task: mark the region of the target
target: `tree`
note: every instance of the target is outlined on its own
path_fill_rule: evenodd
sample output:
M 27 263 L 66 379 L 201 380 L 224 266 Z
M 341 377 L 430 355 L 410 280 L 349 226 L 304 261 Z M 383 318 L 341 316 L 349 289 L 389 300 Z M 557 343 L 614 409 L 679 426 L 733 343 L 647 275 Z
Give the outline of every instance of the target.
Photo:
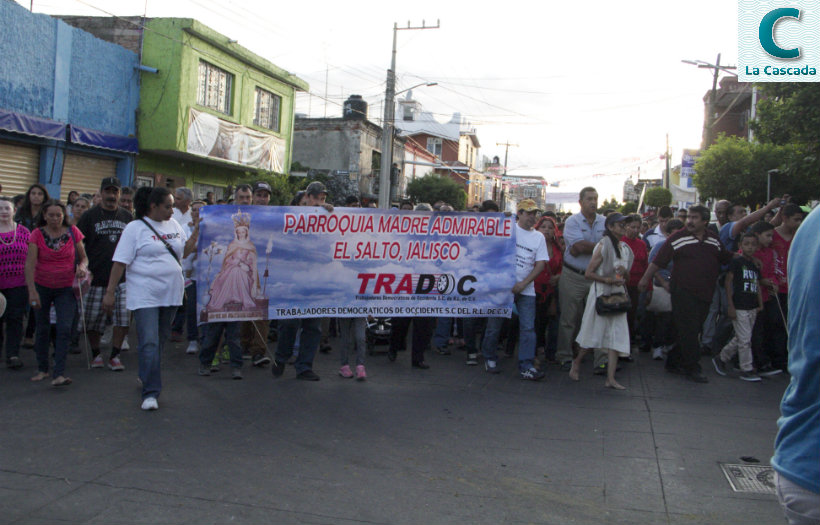
M 637 202 L 625 202 L 620 209 L 620 213 L 626 215 L 636 213 L 638 209 Z
M 773 194 L 786 192 L 796 197 L 801 201 L 820 197 L 820 83 L 766 83 L 760 85 L 762 98 L 757 105 L 757 118 L 751 124 L 757 139 L 763 143 L 785 147 L 780 167 L 782 175 L 772 181 Z
M 767 177 L 768 170 L 780 168 L 793 150 L 792 146 L 778 146 L 768 143 L 752 143 L 740 138 L 721 135 L 716 142 L 701 155 L 695 166 L 694 182 L 702 198 L 707 199 L 727 199 L 735 203 L 752 206 L 766 201 Z M 778 180 L 773 187 L 772 195 L 789 191 L 785 184 L 797 181 Z
M 645 200 L 646 205 L 654 207 L 668 206 L 672 200 L 672 195 L 670 190 L 662 187 L 655 187 L 646 191 Z
M 407 193 L 411 198 L 417 202 L 426 202 L 432 204 L 438 201 L 444 201 L 451 205 L 457 210 L 463 210 L 466 204 L 467 199 L 467 195 L 460 185 L 451 179 L 435 174 L 429 174 L 423 177 L 415 179 L 407 184 Z
M 605 200 L 599 208 L 598 207 L 597 213 L 601 214 L 608 209 L 613 210 L 618 210 L 621 206 L 613 196 L 610 200 Z

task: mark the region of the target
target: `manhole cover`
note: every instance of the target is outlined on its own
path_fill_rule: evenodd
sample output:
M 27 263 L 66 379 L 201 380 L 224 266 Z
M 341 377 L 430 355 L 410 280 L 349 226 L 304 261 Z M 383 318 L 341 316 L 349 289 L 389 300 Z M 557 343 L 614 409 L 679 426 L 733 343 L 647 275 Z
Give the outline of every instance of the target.
M 774 469 L 770 466 L 745 465 L 741 464 L 719 464 L 732 488 L 735 492 L 739 492 L 765 494 L 775 494 Z

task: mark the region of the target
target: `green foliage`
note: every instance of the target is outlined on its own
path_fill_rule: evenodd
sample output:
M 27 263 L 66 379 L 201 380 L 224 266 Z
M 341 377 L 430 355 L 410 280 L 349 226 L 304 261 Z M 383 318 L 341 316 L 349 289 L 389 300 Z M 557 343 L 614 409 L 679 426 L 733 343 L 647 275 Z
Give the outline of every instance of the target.
M 617 211 L 621 206 L 613 196 L 610 200 L 604 200 L 600 207 L 598 208 L 597 213 L 601 214 L 608 209 L 615 210 Z
M 627 202 L 622 205 L 620 209 L 620 213 L 626 215 L 636 213 L 638 210 L 638 206 L 636 202 Z
M 784 148 L 780 165 L 782 175 L 772 180 L 772 194 L 789 193 L 801 201 L 820 197 L 820 83 L 766 83 L 759 86 L 763 98 L 758 102 L 756 120 L 752 122 L 752 127 L 756 134 L 756 138 L 762 142 Z
M 415 179 L 407 184 L 407 194 L 416 202 L 426 202 L 432 204 L 440 200 L 446 202 L 451 205 L 457 210 L 463 210 L 466 204 L 467 198 L 467 194 L 458 183 L 448 178 L 435 174 L 429 174 L 423 177 Z
M 782 167 L 791 154 L 792 146 L 778 146 L 768 143 L 752 143 L 737 137 L 728 137 L 721 135 L 715 143 L 702 154 L 696 164 L 694 182 L 702 198 L 707 199 L 727 199 L 734 203 L 752 206 L 766 201 L 767 175 L 769 170 Z M 789 191 L 798 180 L 788 180 L 784 177 L 772 180 L 772 196 Z M 796 191 L 801 183 L 793 187 Z
M 667 206 L 671 204 L 672 200 L 672 196 L 671 191 L 666 188 L 660 187 L 655 187 L 646 191 L 644 201 L 648 206 L 655 207 Z

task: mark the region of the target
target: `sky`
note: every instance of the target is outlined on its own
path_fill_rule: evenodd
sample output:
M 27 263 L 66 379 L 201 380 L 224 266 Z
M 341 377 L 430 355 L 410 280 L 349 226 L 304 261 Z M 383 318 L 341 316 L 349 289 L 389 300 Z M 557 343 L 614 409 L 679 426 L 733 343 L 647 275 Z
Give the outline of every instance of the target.
M 341 117 L 341 104 L 351 94 L 360 94 L 369 104 L 369 119 L 381 124 L 386 74 L 390 64 L 394 22 L 400 27 L 441 24 L 438 29 L 402 30 L 397 33 L 397 92 L 423 82 L 437 82 L 438 86 L 415 88 L 413 98 L 444 122 L 458 111 L 476 128 L 483 156 L 504 158 L 504 143 L 509 143 L 508 168 L 511 173 L 541 175 L 567 192 L 592 183 L 604 199 L 614 194 L 620 201 L 623 180 L 639 166 L 659 176 L 668 133 L 673 165 L 680 164 L 682 149 L 699 147 L 703 123 L 703 95 L 711 89 L 712 71 L 681 63 L 683 59 L 713 62 L 721 52 L 721 64 L 737 64 L 737 2 L 693 0 L 685 2 L 632 1 L 540 2 L 509 0 L 505 2 L 474 1 L 469 3 L 420 0 L 413 2 L 274 2 L 246 0 L 33 0 L 35 13 L 195 18 L 311 84 L 310 93 L 297 95 L 296 110 L 314 117 Z M 17 0 L 29 8 L 31 0 Z

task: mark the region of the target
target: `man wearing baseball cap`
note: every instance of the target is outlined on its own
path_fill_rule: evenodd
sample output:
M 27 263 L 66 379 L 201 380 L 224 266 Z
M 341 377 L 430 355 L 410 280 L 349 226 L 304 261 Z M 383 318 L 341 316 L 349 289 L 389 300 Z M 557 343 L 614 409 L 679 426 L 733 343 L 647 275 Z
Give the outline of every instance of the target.
M 544 378 L 544 373 L 534 366 L 535 348 L 536 344 L 534 322 L 535 324 L 536 297 L 533 281 L 543 270 L 549 258 L 547 253 L 545 237 L 533 229 L 540 211 L 533 199 L 524 199 L 517 206 L 518 221 L 515 228 L 516 253 L 515 262 L 515 273 L 516 283 L 512 289 L 519 316 L 519 378 L 526 380 L 536 381 Z M 487 322 L 482 348 L 486 371 L 495 374 L 500 372 L 496 350 L 498 341 L 504 318 L 490 318 Z
M 100 343 L 101 333 L 105 330 L 106 316 L 102 308 L 102 301 L 104 297 L 113 263 L 113 255 L 124 228 L 133 218 L 130 212 L 118 206 L 121 188 L 120 181 L 115 177 L 108 177 L 101 180 L 100 192 L 102 198 L 99 206 L 94 206 L 82 215 L 76 227 L 84 234 L 84 245 L 89 259 L 89 270 L 92 275 L 91 286 L 83 299 L 85 325 L 93 359 L 91 368 L 102 368 L 106 365 L 100 353 Z M 113 314 L 113 331 L 111 352 L 107 365 L 112 371 L 122 371 L 124 368 L 118 356 L 128 332 L 130 316 L 126 308 L 126 294 L 125 273 L 115 291 L 115 304 Z
M 271 369 L 273 377 L 277 378 L 282 376 L 287 362 L 293 354 L 297 334 L 301 327 L 299 354 L 294 364 L 297 374 L 297 379 L 308 381 L 319 381 L 320 377 L 312 369 L 315 354 L 318 349 L 321 337 L 321 318 L 297 318 L 295 319 L 280 319 L 279 324 L 279 337 L 274 360 Z M 326 203 L 327 191 L 324 185 L 317 180 L 309 184 L 305 190 L 305 197 L 304 206 L 319 206 L 324 208 L 329 212 L 333 212 L 333 206 Z

